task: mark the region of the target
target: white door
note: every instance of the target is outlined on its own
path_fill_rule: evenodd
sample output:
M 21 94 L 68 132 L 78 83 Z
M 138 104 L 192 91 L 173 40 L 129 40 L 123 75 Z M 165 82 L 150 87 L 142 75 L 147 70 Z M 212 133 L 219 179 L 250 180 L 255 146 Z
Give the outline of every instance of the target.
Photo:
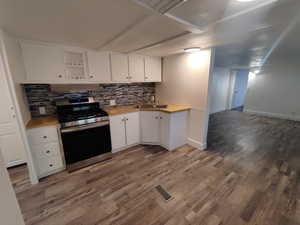
M 161 79 L 162 74 L 161 63 L 161 58 L 159 57 L 145 57 L 145 81 L 148 82 L 161 82 L 162 78 Z
M 160 118 L 159 120 L 160 113 L 155 111 L 143 111 L 140 113 L 141 119 L 141 138 L 143 143 L 149 143 L 158 144 L 160 141 Z
M 125 120 L 124 115 L 117 115 L 115 116 L 111 116 L 110 119 L 110 129 L 111 133 L 112 147 L 113 151 L 124 147 L 126 146 L 126 141 L 125 124 Z
M 22 43 L 22 50 L 28 81 L 38 82 L 40 81 L 59 82 L 64 81 L 65 77 L 65 72 L 63 52 L 61 48 L 51 46 L 30 44 L 26 43 Z
M 112 76 L 112 80 L 115 82 L 128 82 L 129 80 L 129 71 L 128 60 L 128 56 L 124 54 L 118 53 L 111 53 L 111 64 Z
M 161 112 L 160 115 L 160 144 L 167 149 L 169 149 L 170 141 L 169 135 L 170 119 L 170 115 L 169 113 L 165 113 Z
M 132 145 L 140 142 L 140 125 L 139 112 L 132 112 L 134 113 L 129 113 L 124 115 L 124 116 L 126 119 L 126 131 L 127 145 Z
M 248 80 L 249 70 L 239 70 L 236 74 L 235 78 L 234 91 L 232 99 L 232 102 L 231 109 L 243 106 L 245 102 L 245 99 L 247 91 Z
M 0 74 L 0 94 L 1 98 L 0 105 L 0 147 L 7 167 L 14 166 L 26 162 L 26 155 L 23 142 L 19 131 L 14 108 L 8 88 L 8 85 L 4 76 L 1 69 Z
M 87 56 L 88 56 L 89 80 L 91 81 L 103 83 L 109 83 L 111 82 L 111 78 L 110 61 L 109 53 L 105 52 L 100 52 L 88 51 Z
M 130 56 L 129 54 L 129 77 L 131 82 L 144 82 L 145 74 L 144 57 L 145 56 L 135 54 L 131 54 Z

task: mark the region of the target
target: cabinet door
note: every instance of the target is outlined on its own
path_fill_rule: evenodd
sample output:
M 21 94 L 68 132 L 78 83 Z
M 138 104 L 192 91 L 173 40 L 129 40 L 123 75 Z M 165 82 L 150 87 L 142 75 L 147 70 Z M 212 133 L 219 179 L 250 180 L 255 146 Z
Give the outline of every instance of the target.
M 169 113 L 165 113 L 161 112 L 160 115 L 160 144 L 165 148 L 169 150 L 169 146 L 170 140 L 169 135 L 170 137 L 170 115 Z
M 141 138 L 143 143 L 149 143 L 158 144 L 160 140 L 160 129 L 159 112 L 153 111 L 142 111 L 140 115 L 141 117 L 141 133 L 142 137 Z
M 126 146 L 126 139 L 125 128 L 125 124 L 124 115 L 117 115 L 115 116 L 111 116 L 110 119 L 110 129 L 111 133 L 112 147 L 113 151 L 121 148 Z
M 131 82 L 144 82 L 145 72 L 144 60 L 144 56 L 133 54 L 131 55 L 129 55 L 129 77 Z
M 7 167 L 14 166 L 26 162 L 26 157 L 24 144 L 19 131 L 15 113 L 14 107 L 12 103 L 11 97 L 9 92 L 8 85 L 4 76 L 0 70 L 0 94 L 1 98 L 0 105 L 1 110 L 0 111 L 0 147 Z
M 65 78 L 64 61 L 63 56 L 63 52 L 60 48 L 51 46 L 37 45 L 22 43 L 22 49 L 27 76 L 27 81 L 40 82 L 38 81 L 58 82 L 63 81 Z
M 148 82 L 161 82 L 162 78 L 161 77 L 162 70 L 161 69 L 161 58 L 159 57 L 145 57 L 145 81 Z
M 105 52 L 97 52 L 89 51 L 87 54 L 88 59 L 89 77 L 89 81 L 91 81 L 103 83 L 110 83 L 111 81 L 111 77 L 110 62 L 109 53 Z
M 140 142 L 140 133 L 139 112 L 135 112 L 133 113 L 129 113 L 124 115 L 124 116 L 126 120 L 126 133 L 127 145 L 132 145 Z
M 128 60 L 128 56 L 124 54 L 116 53 L 111 53 L 111 64 L 112 76 L 112 80 L 115 82 L 128 82 L 129 80 L 129 75 Z

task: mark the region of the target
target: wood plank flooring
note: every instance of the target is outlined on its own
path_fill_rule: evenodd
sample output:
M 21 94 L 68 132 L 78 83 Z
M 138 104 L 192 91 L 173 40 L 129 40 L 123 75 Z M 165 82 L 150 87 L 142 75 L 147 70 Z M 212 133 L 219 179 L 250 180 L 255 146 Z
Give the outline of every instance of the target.
M 216 114 L 211 117 L 208 138 L 208 151 L 197 150 L 189 146 L 185 146 L 173 152 L 168 152 L 159 147 L 139 146 L 132 148 L 114 156 L 112 160 L 97 164 L 70 174 L 63 172 L 44 179 L 37 185 L 33 186 L 29 185 L 25 167 L 13 168 L 10 172 L 20 205 L 27 225 L 181 225 L 300 225 L 300 190 L 299 179 L 300 157 L 300 123 L 251 115 L 239 112 L 225 112 Z M 156 188 L 159 185 L 173 197 L 166 202 Z

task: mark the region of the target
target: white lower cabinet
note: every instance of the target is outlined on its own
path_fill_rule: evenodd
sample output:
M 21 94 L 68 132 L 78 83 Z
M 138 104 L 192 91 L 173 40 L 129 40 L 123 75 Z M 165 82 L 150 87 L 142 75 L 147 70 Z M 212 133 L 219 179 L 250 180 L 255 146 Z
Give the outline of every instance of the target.
M 160 125 L 160 119 L 159 121 L 160 112 L 154 111 L 141 111 L 141 139 L 143 143 L 148 144 L 158 144 L 160 139 L 159 129 Z
M 186 134 L 187 130 L 187 120 L 188 112 L 186 111 L 170 113 L 159 112 L 153 111 L 141 111 L 141 131 L 142 135 L 141 142 L 144 144 L 149 144 L 160 145 L 169 150 L 170 151 L 182 146 L 187 143 L 187 138 Z
M 41 178 L 55 173 L 64 169 L 64 164 L 62 155 L 61 150 L 61 146 L 58 132 L 58 128 L 55 126 L 44 126 L 46 127 L 34 128 L 27 130 L 28 138 L 31 150 L 34 156 L 34 162 L 37 167 L 38 177 Z
M 111 116 L 110 119 L 111 141 L 112 139 L 112 152 L 116 152 L 124 149 L 129 146 L 133 146 L 134 144 L 138 144 L 140 141 L 140 129 L 139 116 L 139 112 L 134 112 L 125 114 Z

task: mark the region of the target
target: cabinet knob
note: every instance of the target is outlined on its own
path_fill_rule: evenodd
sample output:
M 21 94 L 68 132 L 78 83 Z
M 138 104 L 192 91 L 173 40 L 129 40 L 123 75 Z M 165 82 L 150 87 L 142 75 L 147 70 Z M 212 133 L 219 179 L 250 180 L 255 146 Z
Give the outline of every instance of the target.
M 95 76 L 91 75 L 90 78 L 93 78 Z
M 48 138 L 46 137 L 48 136 L 43 136 L 44 139 Z
M 145 75 L 145 79 L 148 79 L 147 75 L 146 77 Z
M 49 154 L 50 152 L 50 150 L 47 150 L 46 153 Z
M 53 164 L 49 164 L 50 167 L 53 167 Z
M 62 75 L 58 75 L 59 78 L 62 78 Z

